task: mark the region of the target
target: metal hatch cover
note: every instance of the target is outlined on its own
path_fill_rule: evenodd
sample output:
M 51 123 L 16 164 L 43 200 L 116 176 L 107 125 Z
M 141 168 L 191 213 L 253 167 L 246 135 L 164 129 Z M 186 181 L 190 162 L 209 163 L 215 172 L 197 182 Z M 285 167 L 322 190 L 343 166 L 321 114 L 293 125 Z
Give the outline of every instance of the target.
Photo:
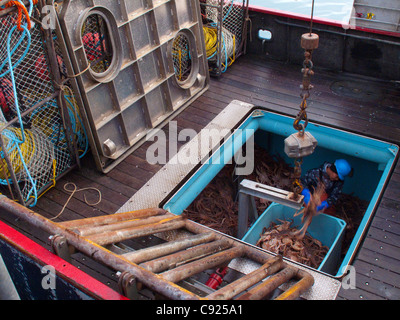
M 91 148 L 98 169 L 104 172 L 108 172 L 145 141 L 146 135 L 151 133 L 152 129 L 159 128 L 187 106 L 208 88 L 209 78 L 199 2 L 195 0 L 143 0 L 137 1 L 123 0 L 119 1 L 101 0 L 73 1 L 64 1 L 59 18 L 67 49 L 69 53 L 83 103 L 84 113 L 90 126 Z

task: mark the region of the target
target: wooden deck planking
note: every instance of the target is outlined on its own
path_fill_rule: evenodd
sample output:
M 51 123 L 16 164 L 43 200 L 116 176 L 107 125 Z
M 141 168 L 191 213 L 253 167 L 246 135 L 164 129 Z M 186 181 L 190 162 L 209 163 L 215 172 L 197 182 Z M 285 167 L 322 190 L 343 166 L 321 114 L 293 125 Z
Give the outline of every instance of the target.
M 318 84 L 318 74 L 312 80 L 315 86 L 310 95 L 307 111 L 310 121 L 317 121 L 336 126 L 347 128 L 351 128 L 363 134 L 374 134 L 381 138 L 399 141 L 400 133 L 400 128 L 394 126 L 400 122 L 400 117 L 394 113 L 386 114 L 385 117 L 376 115 L 383 113 L 377 109 L 378 103 L 375 101 L 364 101 L 357 103 L 356 99 L 343 97 L 331 92 L 329 86 Z M 254 104 L 270 108 L 274 110 L 295 115 L 297 114 L 301 100 L 299 96 L 300 92 L 299 86 L 300 79 L 294 85 L 289 82 L 280 82 L 276 79 L 266 82 L 254 80 L 252 76 L 245 72 L 245 68 L 239 68 L 243 63 L 231 66 L 236 70 L 228 74 L 214 85 L 209 91 L 218 95 L 212 97 L 220 101 L 224 97 L 239 99 Z M 300 78 L 298 72 L 294 74 L 289 72 L 286 77 Z M 268 65 L 257 66 L 259 70 L 268 69 Z M 330 74 L 330 82 L 335 81 L 335 74 Z M 321 90 L 328 92 L 321 97 Z M 285 71 L 286 65 L 280 64 Z M 356 81 L 353 77 L 349 79 Z M 214 86 L 217 87 L 214 91 Z
M 357 289 L 353 290 L 349 289 L 346 290 L 342 288 L 339 293 L 338 297 L 342 299 L 387 299 L 396 300 L 400 299 L 400 256 L 399 252 L 400 240 L 400 202 L 398 196 L 400 193 L 399 175 L 400 171 L 400 166 L 397 162 L 392 178 L 385 191 L 379 207 L 372 222 L 362 246 L 357 255 L 354 265 L 356 269 L 356 284 Z
M 300 67 L 276 62 L 257 60 L 250 56 L 244 56 L 239 59 L 218 79 L 212 78 L 209 89 L 176 117 L 178 131 L 184 128 L 191 128 L 198 132 L 234 99 L 250 103 L 295 116 L 299 110 L 300 98 L 299 84 L 301 80 Z M 163 166 L 146 162 L 146 151 L 151 142 L 147 142 L 135 151 L 107 175 L 97 171 L 91 154 L 83 158 L 83 167 L 58 181 L 57 185 L 42 196 L 34 210 L 48 217 L 56 216 L 70 195 L 63 188 L 67 182 L 74 182 L 78 188 L 97 187 L 102 193 L 102 203 L 94 207 L 88 206 L 84 201 L 82 193 L 75 193 L 62 215 L 56 221 L 62 221 L 98 215 L 114 213 Z M 400 246 L 400 203 L 398 197 L 400 193 L 400 167 L 398 163 L 393 177 L 386 189 L 367 236 L 355 262 L 357 273 L 357 290 L 341 290 L 338 299 L 400 299 L 400 257 L 397 252 Z M 359 100 L 337 95 L 331 91 L 330 86 L 335 80 L 360 79 L 351 75 L 338 74 L 318 70 L 312 81 L 315 87 L 311 94 L 307 111 L 310 120 L 372 136 L 400 144 L 400 105 L 397 91 L 394 85 L 387 85 L 382 105 L 378 100 Z M 36 231 L 25 226 L 19 230 L 44 244 L 48 242 L 45 236 L 36 234 Z M 5 218 L 9 223 L 18 227 L 12 218 Z M 164 127 L 164 131 L 168 139 L 168 127 Z M 175 141 L 180 147 L 184 143 Z M 360 81 L 368 80 L 363 77 Z

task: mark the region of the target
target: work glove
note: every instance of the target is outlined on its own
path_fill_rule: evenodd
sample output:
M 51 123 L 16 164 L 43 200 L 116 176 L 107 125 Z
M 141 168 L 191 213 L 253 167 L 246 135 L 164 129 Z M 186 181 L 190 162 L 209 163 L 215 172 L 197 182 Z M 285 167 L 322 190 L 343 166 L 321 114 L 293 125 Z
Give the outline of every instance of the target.
M 309 205 L 308 204 L 310 200 L 311 195 L 309 189 L 303 189 L 301 193 L 301 195 L 305 196 L 304 197 L 304 201 L 305 205 Z
M 321 202 L 321 204 L 317 207 L 317 211 L 321 211 L 329 207 L 329 203 L 328 205 L 327 201 L 325 201 Z

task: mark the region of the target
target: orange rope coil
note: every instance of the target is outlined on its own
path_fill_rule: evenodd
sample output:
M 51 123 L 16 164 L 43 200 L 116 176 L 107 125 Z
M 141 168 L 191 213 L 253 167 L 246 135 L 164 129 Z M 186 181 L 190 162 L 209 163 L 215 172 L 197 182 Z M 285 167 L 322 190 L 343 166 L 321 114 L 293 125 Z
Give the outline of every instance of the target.
M 21 26 L 23 14 L 25 16 L 27 24 L 28 30 L 32 29 L 31 28 L 31 23 L 30 19 L 29 14 L 25 6 L 25 5 L 18 1 L 11 1 L 5 4 L 5 8 L 0 8 L 0 10 L 5 10 L 3 9 L 9 8 L 13 6 L 16 6 L 18 11 L 17 25 L 17 29 L 20 31 L 24 31 L 24 30 Z M 38 2 L 38 0 L 32 0 L 33 4 L 36 5 Z

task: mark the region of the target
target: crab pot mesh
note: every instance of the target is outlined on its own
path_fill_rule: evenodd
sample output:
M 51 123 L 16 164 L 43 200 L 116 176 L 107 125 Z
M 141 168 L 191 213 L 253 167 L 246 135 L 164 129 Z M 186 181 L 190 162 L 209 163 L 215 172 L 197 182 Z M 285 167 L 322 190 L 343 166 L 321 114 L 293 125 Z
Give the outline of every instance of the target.
M 9 127 L 2 132 L 2 138 L 4 142 L 4 147 L 0 153 L 7 152 L 11 163 L 11 167 L 15 174 L 24 199 L 28 200 L 32 197 L 37 197 L 38 186 L 45 185 L 50 181 L 54 179 L 53 175 L 55 167 L 56 159 L 53 145 L 40 130 L 34 129 L 24 129 L 22 134 L 21 128 Z M 3 184 L 11 183 L 10 178 L 11 176 L 9 168 L 5 160 L 2 158 L 0 164 L 0 173 L 1 183 Z
M 110 42 L 108 38 L 109 34 L 107 31 L 107 27 L 105 21 L 99 14 L 93 14 L 88 16 L 84 23 L 82 27 L 81 33 L 83 45 L 87 58 L 92 70 L 98 73 L 105 72 L 109 67 L 111 62 L 112 56 L 112 47 L 108 45 Z
M 37 198 L 50 186 L 54 184 L 57 177 L 76 164 L 75 157 L 68 145 L 65 130 L 65 123 L 57 97 L 50 99 L 56 92 L 52 82 L 52 73 L 57 72 L 62 76 L 66 74 L 62 55 L 58 52 L 51 53 L 57 62 L 59 70 L 50 70 L 48 62 L 48 53 L 44 48 L 44 39 L 38 24 L 34 24 L 29 31 L 29 38 L 26 31 L 19 31 L 15 29 L 17 22 L 17 11 L 0 16 L 0 149 L 0 192 L 23 201 L 23 205 L 35 206 Z M 73 94 L 71 89 L 64 91 L 68 114 L 71 120 L 72 132 L 79 148 L 85 150 L 86 142 L 86 136 Z M 9 66 L 11 54 L 12 71 Z M 36 14 L 38 10 L 34 9 L 32 13 Z M 25 23 L 24 16 L 21 24 Z M 13 72 L 14 80 L 10 77 Z
M 79 156 L 81 159 L 87 152 L 89 147 L 89 143 L 87 137 L 86 129 L 83 123 L 82 117 L 79 110 L 79 107 L 72 91 L 73 90 L 67 89 L 69 90 L 65 90 L 64 95 L 67 105 L 68 113 L 71 120 L 71 124 Z
M 175 38 L 173 42 L 172 48 L 172 52 L 173 62 L 176 79 L 179 81 L 185 81 L 189 76 L 191 71 L 192 65 L 189 49 L 189 41 L 185 34 L 178 34 Z

